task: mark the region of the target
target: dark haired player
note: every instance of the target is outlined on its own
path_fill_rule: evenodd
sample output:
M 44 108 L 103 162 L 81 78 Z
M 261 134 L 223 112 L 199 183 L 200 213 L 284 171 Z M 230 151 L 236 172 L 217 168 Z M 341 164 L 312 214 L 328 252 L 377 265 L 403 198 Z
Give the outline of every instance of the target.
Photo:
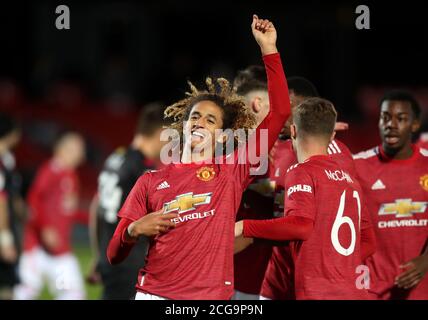
M 356 178 L 328 154 L 328 147 L 333 139 L 337 113 L 329 101 L 318 98 L 311 98 L 306 100 L 293 110 L 293 122 L 290 127 L 290 133 L 298 163 L 289 168 L 285 180 L 285 191 L 284 217 L 270 220 L 244 220 L 236 223 L 235 235 L 239 237 L 268 239 L 278 241 L 289 241 L 294 268 L 294 289 L 296 299 L 366 299 L 367 292 L 358 288 L 356 284 L 356 271 L 362 260 L 374 251 L 372 245 L 360 247 L 362 237 L 373 232 L 368 221 L 368 214 L 364 209 L 361 188 Z
M 187 97 L 166 109 L 166 114 L 176 120 L 172 128 L 183 128 L 191 132 L 191 136 L 184 141 L 184 147 L 190 146 L 191 154 L 191 163 L 183 152 L 181 163 L 169 165 L 158 172 L 145 174 L 136 183 L 119 214 L 121 219 L 108 248 L 108 257 L 111 263 L 119 263 L 126 257 L 138 237 L 142 235 L 152 237 L 145 267 L 141 271 L 138 279 L 136 299 L 230 299 L 233 294 L 233 263 L 234 223 L 243 192 L 251 179 L 250 174 L 253 165 L 246 159 L 245 163 L 238 163 L 237 159 L 250 143 L 255 143 L 256 150 L 260 153 L 261 129 L 268 129 L 267 150 L 272 147 L 283 125 L 290 113 L 289 99 L 287 85 L 280 58 L 276 48 L 276 31 L 271 21 L 260 19 L 254 15 L 251 27 L 254 36 L 260 47 L 267 72 L 271 110 L 243 148 L 237 148 L 232 155 L 234 159 L 233 163 L 213 163 L 214 153 L 214 145 L 223 141 L 213 137 L 216 129 L 250 129 L 254 123 L 253 116 L 246 111 L 245 102 L 232 89 L 226 80 L 220 79 L 216 82 L 221 88 L 217 90 L 214 83 L 207 81 L 209 91 L 200 91 L 191 85 L 192 93 Z M 212 145 L 211 152 L 201 151 L 200 145 Z M 168 188 L 158 188 L 166 182 Z
M 355 155 L 355 162 L 359 178 L 366 196 L 368 206 L 376 234 L 378 251 L 366 261 L 370 268 L 371 287 L 369 292 L 374 299 L 428 299 L 428 279 L 426 275 L 428 268 L 428 151 L 412 144 L 412 135 L 419 130 L 420 106 L 412 95 L 404 91 L 393 91 L 385 94 L 381 101 L 379 125 L 380 135 L 382 141 L 381 145 Z
M 144 265 L 145 253 L 148 248 L 148 241 L 144 238 L 140 239 L 136 244 L 134 249 L 122 264 L 113 266 L 109 263 L 106 255 L 108 244 L 117 226 L 118 221 L 117 214 L 139 177 L 145 172 L 157 168 L 161 165 L 159 157 L 163 144 L 159 138 L 166 122 L 163 118 L 164 106 L 158 102 L 144 106 L 140 113 L 135 134 L 129 148 L 121 147 L 114 151 L 106 160 L 98 179 L 98 192 L 92 204 L 90 224 L 92 241 L 95 257 L 95 265 L 100 275 L 103 288 L 102 299 L 113 300 L 131 299 L 135 294 L 135 279 L 140 268 Z M 89 280 L 95 281 L 96 273 L 91 273 Z
M 278 243 L 272 249 L 272 243 L 257 242 L 235 255 L 235 284 L 236 292 L 235 299 L 255 299 L 259 294 L 262 298 L 277 299 L 294 299 L 291 278 L 292 262 L 289 247 Z M 285 125 L 278 140 L 275 144 L 271 152 L 268 176 L 259 176 L 255 178 L 249 187 L 244 193 L 243 200 L 238 216 L 238 220 L 246 218 L 257 219 L 279 217 L 283 216 L 284 192 L 284 178 L 286 170 L 292 165 L 298 163 L 289 138 L 290 119 Z M 247 105 L 254 113 L 262 116 L 269 108 L 267 97 L 267 91 L 266 76 L 261 72 L 265 69 L 260 66 L 251 66 L 239 72 L 234 83 L 239 93 L 245 97 Z M 307 98 L 318 96 L 318 91 L 310 81 L 302 77 L 290 77 L 287 82 L 289 89 L 291 106 L 292 110 Z M 327 152 L 348 169 L 353 170 L 353 161 L 351 151 L 342 143 L 336 139 L 331 142 Z M 347 123 L 336 122 L 335 131 L 347 129 Z

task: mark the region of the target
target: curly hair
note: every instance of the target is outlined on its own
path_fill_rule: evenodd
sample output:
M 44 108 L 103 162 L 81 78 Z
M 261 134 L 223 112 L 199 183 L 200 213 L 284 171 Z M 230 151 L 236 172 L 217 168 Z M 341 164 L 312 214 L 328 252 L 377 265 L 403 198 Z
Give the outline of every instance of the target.
M 240 96 L 236 93 L 236 88 L 231 86 L 228 80 L 223 78 L 217 78 L 214 83 L 213 78 L 207 77 L 205 82 L 208 90 L 199 90 L 189 81 L 190 92 L 186 92 L 186 98 L 183 99 L 167 107 L 164 112 L 165 118 L 173 120 L 168 128 L 176 129 L 180 134 L 180 138 L 182 138 L 184 121 L 188 121 L 193 106 L 199 102 L 204 101 L 210 101 L 215 103 L 222 110 L 223 116 L 223 130 L 229 129 L 233 130 L 244 129 L 248 137 L 248 130 L 254 127 L 256 123 L 254 115 L 250 112 L 246 106 L 244 97 Z M 238 141 L 238 137 L 234 136 L 235 143 L 235 147 L 243 141 Z

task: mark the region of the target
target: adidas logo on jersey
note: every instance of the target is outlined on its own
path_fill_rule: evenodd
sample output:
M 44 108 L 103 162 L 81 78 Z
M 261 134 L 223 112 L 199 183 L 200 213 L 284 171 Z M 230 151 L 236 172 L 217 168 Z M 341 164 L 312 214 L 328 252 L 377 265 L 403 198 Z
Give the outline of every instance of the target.
M 382 190 L 386 189 L 386 187 L 380 179 L 379 179 L 372 185 L 371 189 L 374 190 Z
M 169 188 L 170 186 L 167 181 L 165 181 L 160 184 L 158 186 L 156 190 L 159 190 Z
M 329 155 L 333 154 L 337 154 L 341 153 L 341 150 L 335 141 L 334 140 L 329 144 L 328 149 L 328 153 Z

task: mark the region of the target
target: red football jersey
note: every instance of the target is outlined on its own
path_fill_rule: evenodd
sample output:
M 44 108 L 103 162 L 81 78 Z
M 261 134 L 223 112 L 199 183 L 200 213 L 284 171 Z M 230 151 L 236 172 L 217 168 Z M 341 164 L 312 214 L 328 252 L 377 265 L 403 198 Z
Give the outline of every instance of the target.
M 78 214 L 78 202 L 79 182 L 77 174 L 74 170 L 66 170 L 61 168 L 52 161 L 47 161 L 39 170 L 28 194 L 28 203 L 30 210 L 29 220 L 26 224 L 24 231 L 24 250 L 30 250 L 36 246 L 44 246 L 40 239 L 40 231 L 44 228 L 50 228 L 54 229 L 59 237 L 58 248 L 50 254 L 63 254 L 71 251 L 71 236 L 72 228 Z
M 410 290 L 400 290 L 394 286 L 395 277 L 404 271 L 399 266 L 422 254 L 428 240 L 428 151 L 413 145 L 413 156 L 405 160 L 394 160 L 387 157 L 380 146 L 358 154 L 354 157 L 359 179 L 366 197 L 368 207 L 376 234 L 377 248 L 376 253 L 367 260 L 370 269 L 371 287 L 370 292 L 380 299 L 428 299 L 428 276 L 424 278 L 418 286 Z
M 362 191 L 358 181 L 349 172 L 344 170 L 331 156 L 313 156 L 303 163 L 294 165 L 290 168 L 285 180 L 285 191 L 286 189 L 284 216 L 296 216 L 308 218 L 314 220 L 314 229 L 309 239 L 302 241 L 291 241 L 290 246 L 294 264 L 294 282 L 296 299 L 364 299 L 368 296 L 364 289 L 358 289 L 357 282 L 358 275 L 357 270 L 361 264 L 360 241 L 360 229 L 370 226 L 367 210 L 362 210 Z
M 261 291 L 261 295 L 268 298 L 277 300 L 294 299 L 293 280 L 293 268 L 290 248 L 286 247 L 274 247 L 265 275 Z M 271 152 L 273 160 L 270 169 L 270 178 L 275 189 L 274 196 L 275 199 L 274 212 L 275 217 L 281 217 L 284 213 L 284 177 L 289 167 L 297 163 L 296 155 L 293 149 L 291 140 L 278 140 L 275 144 Z M 335 139 L 328 147 L 328 152 L 334 160 L 340 164 L 340 166 L 352 174 L 356 174 L 351 151 L 339 140 Z
M 172 299 L 230 299 L 233 294 L 234 283 L 233 268 L 234 229 L 236 215 L 241 201 L 242 194 L 250 182 L 250 164 L 247 160 L 243 165 L 236 160 L 241 156 L 238 148 L 234 154 L 235 159 L 234 164 L 218 164 L 214 165 L 194 164 L 172 164 L 159 171 L 143 175 L 135 185 L 118 215 L 135 221 L 148 213 L 165 208 L 165 212 L 177 212 L 180 216 L 174 221 L 178 224 L 174 229 L 153 239 L 151 243 L 144 268 L 141 270 L 137 285 L 137 290 Z M 261 129 L 268 129 L 268 150 L 272 147 L 290 113 L 290 109 L 287 85 L 279 54 L 263 56 L 268 79 L 268 88 L 271 108 L 270 112 L 257 129 L 255 137 L 259 138 Z M 260 141 L 250 140 L 247 144 L 254 143 L 259 147 Z

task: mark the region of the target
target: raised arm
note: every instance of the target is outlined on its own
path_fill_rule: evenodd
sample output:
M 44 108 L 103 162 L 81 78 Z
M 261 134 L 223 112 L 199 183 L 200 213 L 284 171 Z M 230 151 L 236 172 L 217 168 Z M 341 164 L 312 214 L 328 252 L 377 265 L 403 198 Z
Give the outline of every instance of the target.
M 268 20 L 260 19 L 255 15 L 253 15 L 253 21 L 251 26 L 253 35 L 260 48 L 267 75 L 270 110 L 268 114 L 256 130 L 256 137 L 257 154 L 260 154 L 260 129 L 268 129 L 268 142 L 267 140 L 268 153 L 270 151 L 278 137 L 285 122 L 291 114 L 289 93 L 286 79 L 280 56 L 276 47 L 277 33 L 273 23 Z

